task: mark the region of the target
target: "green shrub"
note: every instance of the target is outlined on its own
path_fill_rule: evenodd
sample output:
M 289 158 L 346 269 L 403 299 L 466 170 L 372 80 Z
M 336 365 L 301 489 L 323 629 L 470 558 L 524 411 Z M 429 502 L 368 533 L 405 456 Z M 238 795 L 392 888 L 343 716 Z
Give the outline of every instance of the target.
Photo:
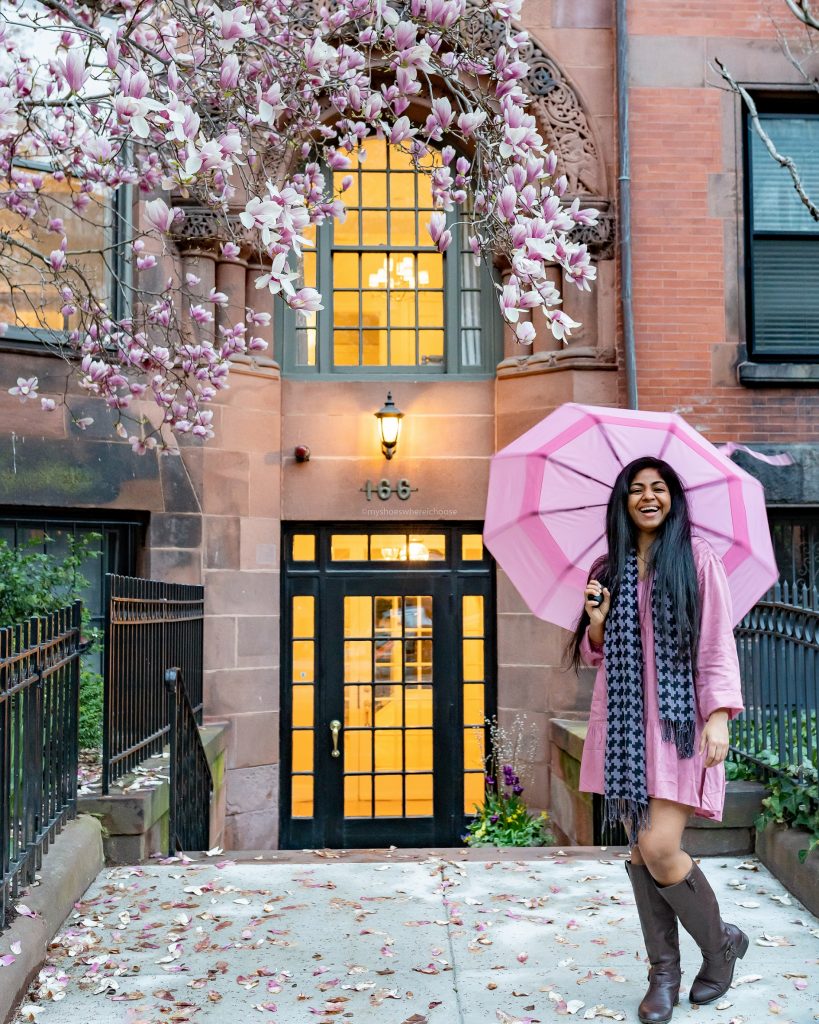
M 61 557 L 41 551 L 42 540 L 15 547 L 0 539 L 0 626 L 11 626 L 36 616 L 42 616 L 74 602 L 90 584 L 80 570 L 89 559 L 100 557 L 101 551 L 90 546 L 101 539 L 101 534 L 91 533 L 79 538 L 68 536 L 68 553 Z M 102 677 L 90 669 L 86 658 L 80 671 L 79 748 L 97 748 L 101 746 L 102 730 Z M 88 628 L 88 610 L 83 606 L 83 636 L 92 643 L 85 654 L 90 655 L 99 649 L 99 636 Z
M 767 784 L 769 795 L 762 800 L 762 810 L 755 823 L 757 829 L 762 830 L 771 822 L 805 830 L 809 833 L 808 846 L 798 852 L 800 862 L 804 862 L 808 854 L 819 846 L 819 774 L 811 762 L 806 759 L 801 767 L 787 766 L 770 775 Z
M 81 571 L 82 564 L 90 558 L 100 557 L 101 552 L 90 548 L 91 543 L 100 540 L 100 534 L 89 534 L 79 540 L 69 535 L 68 552 L 63 558 L 34 549 L 40 547 L 42 542 L 37 541 L 15 547 L 0 539 L 0 626 L 12 626 L 34 616 L 43 615 L 73 603 L 89 585 Z
M 79 724 L 78 728 L 80 749 L 99 749 L 102 745 L 103 693 L 103 679 L 100 674 L 83 667 L 81 671 L 80 684 L 80 695 Z

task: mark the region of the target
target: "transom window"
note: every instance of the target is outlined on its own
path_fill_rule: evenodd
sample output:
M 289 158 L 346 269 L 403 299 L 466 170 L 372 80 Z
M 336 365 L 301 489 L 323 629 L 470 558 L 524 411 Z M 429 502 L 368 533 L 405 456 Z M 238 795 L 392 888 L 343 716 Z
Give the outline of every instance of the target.
M 772 159 L 763 142 L 748 120 L 748 231 L 749 273 L 747 282 L 749 333 L 749 352 L 753 358 L 761 360 L 819 360 L 819 227 L 797 195 L 789 172 Z M 819 109 L 815 103 L 810 107 L 784 109 L 780 103 L 759 102 L 761 124 L 779 152 L 793 158 L 808 196 L 819 197 Z
M 439 253 L 426 228 L 434 211 L 430 177 L 422 171 L 416 171 L 408 154 L 383 140 L 371 139 L 351 157 L 352 168 L 333 173 L 333 187 L 349 207 L 345 222 L 328 223 L 312 235 L 315 250 L 305 252 L 300 268 L 300 284 L 321 290 L 325 308 L 319 313 L 292 312 L 280 304 L 280 361 L 287 371 L 306 374 L 451 373 L 483 375 L 492 371 L 498 359 L 499 315 L 489 272 L 476 264 L 467 244 L 467 231 L 454 212 L 449 217 L 455 240 L 447 254 Z M 442 163 L 437 151 L 428 158 L 429 168 Z M 352 183 L 344 190 L 343 183 L 348 177 Z

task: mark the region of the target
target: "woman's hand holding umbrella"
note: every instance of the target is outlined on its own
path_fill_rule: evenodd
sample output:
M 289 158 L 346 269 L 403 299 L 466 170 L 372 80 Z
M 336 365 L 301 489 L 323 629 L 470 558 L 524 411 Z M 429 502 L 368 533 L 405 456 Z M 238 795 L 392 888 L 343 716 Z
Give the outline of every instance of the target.
M 602 646 L 604 624 L 610 608 L 610 591 L 601 585 L 599 581 L 592 579 L 587 584 L 585 590 L 585 609 L 590 621 L 589 640 L 597 646 Z

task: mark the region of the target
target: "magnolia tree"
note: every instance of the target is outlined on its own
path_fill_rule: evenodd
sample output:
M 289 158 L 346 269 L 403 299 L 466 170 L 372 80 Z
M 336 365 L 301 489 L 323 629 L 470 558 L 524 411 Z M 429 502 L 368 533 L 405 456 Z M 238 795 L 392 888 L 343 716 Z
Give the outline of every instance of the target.
M 409 154 L 418 170 L 430 175 L 436 209 L 426 227 L 441 253 L 452 244 L 452 223 L 464 220 L 475 259 L 502 259 L 512 271 L 498 291 L 501 314 L 523 344 L 535 337 L 529 311 L 540 308 L 556 339 L 565 339 L 576 324 L 561 311 L 549 267 L 560 265 L 565 280 L 586 291 L 596 275 L 585 247 L 570 240 L 573 228 L 594 223 L 597 213 L 565 198 L 567 185 L 527 109 L 526 64 L 518 54 L 528 35 L 515 26 L 522 0 L 377 0 L 338 0 L 315 9 L 307 0 L 224 0 L 1 0 L 4 14 L 0 60 L 0 283 L 8 326 L 39 328 L 36 335 L 63 355 L 79 386 L 113 409 L 116 430 L 138 449 L 169 446 L 174 432 L 211 437 L 209 403 L 227 383 L 231 357 L 266 348 L 258 331 L 271 317 L 248 307 L 239 323 L 215 326 L 217 308 L 230 298 L 214 290 L 201 297 L 196 276 L 172 273 L 156 287 L 157 259 L 185 229 L 185 208 L 206 207 L 225 222 L 221 259 L 236 259 L 249 244 L 257 248 L 267 270 L 256 282 L 297 310 L 320 311 L 321 294 L 298 284 L 297 265 L 309 233 L 332 217 L 343 221 L 351 153 L 364 161 L 369 137 L 384 138 Z M 118 229 L 91 254 L 82 223 L 99 222 L 100 202 L 119 192 L 132 194 Z M 124 302 L 107 302 L 87 271 L 90 256 L 102 260 L 110 275 L 131 266 L 117 285 Z M 475 19 L 494 19 L 505 26 L 502 45 L 491 55 L 478 48 Z M 56 400 L 38 395 L 38 378 L 20 379 L 10 393 L 51 411 Z M 56 297 L 60 323 L 48 323 L 32 297 L 31 274 L 42 291 Z

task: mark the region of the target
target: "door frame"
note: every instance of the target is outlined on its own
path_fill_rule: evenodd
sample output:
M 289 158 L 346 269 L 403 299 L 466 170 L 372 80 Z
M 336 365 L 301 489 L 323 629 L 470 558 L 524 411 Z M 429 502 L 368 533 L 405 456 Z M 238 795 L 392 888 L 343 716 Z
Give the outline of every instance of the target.
M 484 547 L 482 561 L 462 559 L 461 538 L 464 534 L 481 534 L 483 523 L 389 522 L 358 522 L 328 523 L 287 523 L 282 525 L 281 614 L 280 758 L 279 845 L 280 849 L 459 845 L 472 815 L 463 812 L 463 714 L 461 597 L 479 592 L 484 598 L 485 645 L 484 650 L 484 716 L 491 718 L 497 708 L 497 666 L 494 562 Z M 341 685 L 334 695 L 320 685 L 328 670 L 327 638 L 331 635 L 331 600 L 336 597 L 382 585 L 391 587 L 390 593 L 430 593 L 433 597 L 433 639 L 439 641 L 433 663 L 433 720 L 434 812 L 432 818 L 344 819 L 340 772 L 330 759 L 330 737 L 324 725 L 335 717 L 343 720 L 343 705 Z M 288 632 L 292 596 L 310 594 L 315 598 L 315 703 L 313 725 L 314 814 L 310 819 L 291 816 L 292 700 L 290 639 Z M 331 562 L 330 553 L 331 534 L 344 532 L 375 534 L 446 534 L 447 558 L 432 562 Z M 312 563 L 293 562 L 290 556 L 294 534 L 314 534 L 316 539 L 316 558 Z M 329 793 L 317 793 L 321 773 L 337 769 Z M 447 670 L 453 674 L 446 707 L 439 705 L 448 688 L 443 676 Z M 335 816 L 322 811 L 334 797 L 340 809 Z M 442 772 L 440 766 L 452 763 L 457 755 L 458 771 Z M 488 727 L 484 734 L 485 750 L 489 742 Z

